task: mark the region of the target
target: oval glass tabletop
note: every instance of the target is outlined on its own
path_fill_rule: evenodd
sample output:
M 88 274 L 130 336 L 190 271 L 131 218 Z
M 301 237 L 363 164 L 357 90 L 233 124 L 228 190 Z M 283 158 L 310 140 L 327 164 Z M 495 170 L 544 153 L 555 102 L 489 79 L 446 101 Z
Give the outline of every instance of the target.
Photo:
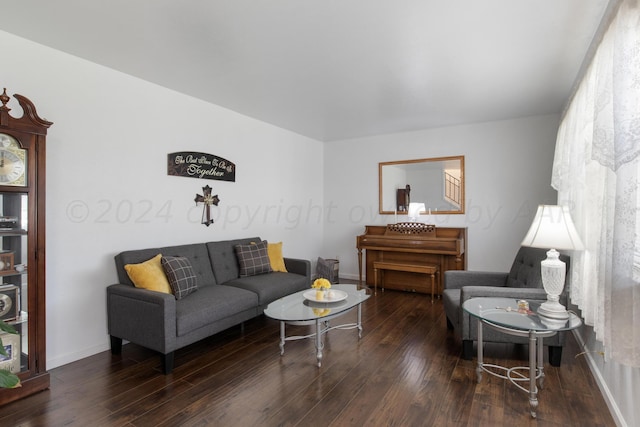
M 358 289 L 358 285 L 346 285 L 339 284 L 332 285 L 331 289 L 343 291 L 347 294 L 346 298 L 335 302 L 316 302 L 305 298 L 304 294 L 309 291 L 308 289 L 286 296 L 270 303 L 264 311 L 265 315 L 271 318 L 282 321 L 302 321 L 313 320 L 346 311 L 360 304 L 369 298 L 368 289 L 364 288 Z
M 537 310 L 541 303 L 530 301 L 528 310 L 519 309 L 517 300 L 509 298 L 485 297 L 480 298 L 471 298 L 463 303 L 463 309 L 471 315 L 478 318 L 497 325 L 509 328 L 524 330 L 547 331 L 558 331 L 575 329 L 582 324 L 581 319 L 574 313 L 569 311 L 569 318 L 565 320 L 550 319 L 537 314 Z

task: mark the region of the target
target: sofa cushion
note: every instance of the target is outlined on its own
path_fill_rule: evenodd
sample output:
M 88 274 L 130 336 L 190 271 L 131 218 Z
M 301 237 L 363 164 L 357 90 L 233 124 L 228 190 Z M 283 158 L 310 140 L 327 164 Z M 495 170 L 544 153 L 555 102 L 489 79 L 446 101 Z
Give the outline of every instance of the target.
M 221 285 L 203 287 L 196 292 L 176 301 L 176 331 L 178 336 L 183 336 L 199 328 L 207 326 L 217 321 L 256 307 L 258 303 L 258 298 L 255 293 L 242 289 Z
M 126 284 L 134 287 L 134 283 L 126 270 L 125 265 L 130 264 L 138 264 L 157 256 L 161 252 L 159 248 L 151 248 L 147 249 L 125 251 L 118 254 L 114 257 L 115 261 L 118 278 L 119 283 Z
M 125 264 L 139 263 L 149 259 L 160 253 L 166 256 L 183 256 L 189 259 L 196 277 L 199 288 L 213 284 L 218 283 L 212 269 L 206 244 L 202 243 L 198 243 L 160 248 L 153 248 L 124 251 L 115 256 L 115 260 L 119 283 L 133 285 L 124 268 Z
M 176 299 L 181 299 L 197 290 L 197 279 L 193 271 L 192 266 L 187 257 L 171 256 L 162 257 L 161 262 L 163 268 Z
M 277 243 L 268 243 L 267 251 L 271 266 L 272 270 L 276 272 L 287 272 L 283 256 L 282 249 L 282 241 Z
M 142 288 L 154 291 L 166 293 L 171 293 L 171 288 L 161 264 L 162 253 L 157 255 L 141 263 L 135 264 L 126 264 L 124 268 L 135 287 Z
M 179 256 L 187 258 L 191 264 L 194 273 L 196 278 L 199 290 L 203 287 L 213 285 L 217 283 L 210 263 L 206 244 L 202 243 L 197 244 L 191 244 L 165 247 L 160 249 L 164 256 Z
M 239 244 L 249 244 L 252 242 L 259 242 L 262 240 L 258 237 L 247 238 L 213 242 L 209 242 L 206 244 L 208 251 L 211 266 L 213 266 L 213 270 L 218 284 L 223 284 L 228 281 L 239 277 L 239 266 L 234 247 Z
M 266 240 L 245 245 L 241 244 L 234 247 L 239 265 L 239 277 L 245 277 L 268 273 L 272 272 L 267 249 L 268 244 Z
M 284 296 L 309 288 L 308 277 L 293 273 L 273 272 L 269 274 L 238 278 L 225 283 L 226 286 L 232 286 L 252 291 L 258 295 L 260 306 L 264 306 Z

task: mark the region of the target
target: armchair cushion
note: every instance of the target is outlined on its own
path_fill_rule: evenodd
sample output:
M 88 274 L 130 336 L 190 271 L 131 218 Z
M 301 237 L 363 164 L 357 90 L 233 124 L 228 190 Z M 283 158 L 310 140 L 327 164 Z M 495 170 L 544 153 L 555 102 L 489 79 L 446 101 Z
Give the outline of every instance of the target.
M 461 289 L 460 300 L 463 303 L 470 298 L 481 297 L 493 297 L 506 298 L 521 299 L 545 301 L 546 299 L 546 293 L 544 289 L 536 288 L 521 288 L 503 287 L 481 286 L 466 286 Z
M 481 283 L 487 286 L 498 286 L 502 287 L 506 286 L 508 273 L 502 272 L 487 272 L 477 271 L 455 270 L 449 270 L 444 272 L 446 285 L 446 289 L 460 289 L 465 286 Z
M 517 253 L 507 278 L 505 286 L 513 288 L 542 288 L 541 269 L 541 261 L 545 259 L 547 250 L 535 248 L 523 247 Z

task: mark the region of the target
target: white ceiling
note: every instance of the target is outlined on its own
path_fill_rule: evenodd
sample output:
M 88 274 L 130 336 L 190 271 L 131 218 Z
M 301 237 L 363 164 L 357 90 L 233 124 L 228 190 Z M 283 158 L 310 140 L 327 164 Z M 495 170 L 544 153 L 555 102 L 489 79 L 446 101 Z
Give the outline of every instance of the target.
M 582 65 L 583 60 L 610 0 L 165 0 L 0 0 L 0 29 L 34 41 L 322 141 L 328 141 L 448 125 L 561 112 Z

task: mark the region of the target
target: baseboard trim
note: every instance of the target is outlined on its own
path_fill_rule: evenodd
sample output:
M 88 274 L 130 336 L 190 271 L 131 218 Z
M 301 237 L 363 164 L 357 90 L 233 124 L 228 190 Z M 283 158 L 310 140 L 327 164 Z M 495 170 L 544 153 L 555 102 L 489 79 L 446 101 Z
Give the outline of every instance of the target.
M 101 352 L 108 350 L 110 348 L 107 335 L 107 339 L 105 342 L 98 345 L 83 349 L 77 352 L 64 354 L 54 358 L 47 359 L 47 370 L 49 370 L 89 357 Z

